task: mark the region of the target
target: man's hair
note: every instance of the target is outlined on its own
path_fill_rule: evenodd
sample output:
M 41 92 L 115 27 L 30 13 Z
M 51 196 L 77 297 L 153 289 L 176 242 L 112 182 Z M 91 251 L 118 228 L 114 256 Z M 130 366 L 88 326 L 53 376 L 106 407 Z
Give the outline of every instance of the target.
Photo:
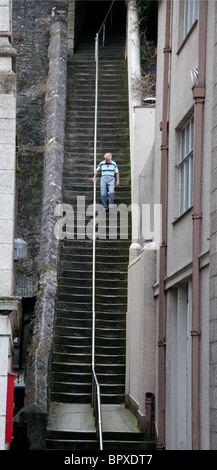
M 110 156 L 112 159 L 112 154 L 110 153 L 105 153 L 104 158 L 107 158 L 105 157 Z

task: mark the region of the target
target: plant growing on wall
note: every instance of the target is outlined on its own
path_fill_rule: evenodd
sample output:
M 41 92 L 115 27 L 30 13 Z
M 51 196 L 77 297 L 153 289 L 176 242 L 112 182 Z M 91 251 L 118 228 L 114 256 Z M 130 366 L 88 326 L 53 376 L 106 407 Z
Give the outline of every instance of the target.
M 157 49 L 157 28 L 158 6 L 158 0 L 134 0 L 136 6 L 138 11 L 138 16 L 140 36 L 140 49 L 141 71 L 141 77 L 137 79 L 134 85 L 137 96 L 155 96 L 156 90 L 156 71 Z M 127 6 L 133 0 L 125 0 Z
M 136 4 L 139 16 L 139 22 L 141 31 L 145 34 L 148 41 L 153 41 L 156 46 L 157 40 L 157 26 L 158 4 L 158 0 L 135 0 L 135 4 Z M 132 0 L 125 0 L 127 6 Z

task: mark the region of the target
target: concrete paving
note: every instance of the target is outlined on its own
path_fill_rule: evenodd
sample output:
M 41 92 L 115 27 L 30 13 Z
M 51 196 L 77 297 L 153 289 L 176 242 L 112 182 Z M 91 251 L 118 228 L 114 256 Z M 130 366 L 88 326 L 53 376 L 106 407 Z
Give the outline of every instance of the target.
M 52 403 L 48 421 L 48 428 L 54 430 L 64 430 L 95 431 L 95 423 L 93 415 L 93 408 L 88 404 L 74 404 Z M 105 404 L 101 405 L 102 423 L 103 432 L 104 431 L 139 432 L 136 418 L 124 405 L 120 404 L 116 405 Z

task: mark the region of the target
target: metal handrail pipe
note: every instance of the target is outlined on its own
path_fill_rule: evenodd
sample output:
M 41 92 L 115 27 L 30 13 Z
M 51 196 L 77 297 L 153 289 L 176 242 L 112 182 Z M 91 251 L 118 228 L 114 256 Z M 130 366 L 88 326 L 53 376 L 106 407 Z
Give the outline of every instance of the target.
M 100 386 L 98 382 L 95 370 L 92 370 L 93 377 L 94 383 L 95 381 L 96 391 L 97 410 L 97 415 L 98 433 L 98 437 L 100 448 L 100 450 L 103 450 L 103 444 L 102 425 L 101 406 L 101 405 Z
M 104 25 L 109 14 L 111 10 L 115 0 L 113 0 L 104 19 L 104 20 L 100 27 L 98 31 L 98 35 L 99 34 Z
M 95 230 L 96 208 L 96 181 L 94 181 L 93 204 L 93 256 L 92 279 L 92 374 L 93 380 L 95 384 L 96 390 L 96 396 L 97 400 L 95 398 L 95 391 L 94 386 L 92 392 L 92 399 L 94 410 L 94 415 L 96 415 L 96 401 L 97 401 L 97 417 L 98 437 L 100 450 L 104 449 L 103 448 L 102 429 L 101 410 L 100 389 L 96 375 L 95 370 L 95 249 L 96 235 Z M 95 55 L 96 67 L 95 90 L 95 116 L 94 139 L 94 173 L 96 169 L 96 161 L 97 139 L 97 122 L 98 100 L 98 33 L 95 39 Z
M 102 421 L 101 412 L 101 405 L 100 388 L 95 371 L 95 268 L 96 234 L 95 230 L 96 214 L 96 181 L 94 181 L 93 202 L 93 253 L 92 260 L 93 258 L 92 269 L 92 375 L 96 388 L 96 396 L 97 410 L 95 403 L 95 394 L 94 385 L 92 388 L 92 402 L 94 409 L 94 415 L 96 416 L 97 411 L 97 424 L 99 445 L 101 451 L 103 448 Z M 103 27 L 103 46 L 105 41 L 105 23 L 108 16 L 110 12 L 115 0 L 113 0 L 102 24 L 95 38 L 95 58 L 96 66 L 95 89 L 95 112 L 94 135 L 94 174 L 96 170 L 97 137 L 98 103 L 98 45 L 99 35 Z

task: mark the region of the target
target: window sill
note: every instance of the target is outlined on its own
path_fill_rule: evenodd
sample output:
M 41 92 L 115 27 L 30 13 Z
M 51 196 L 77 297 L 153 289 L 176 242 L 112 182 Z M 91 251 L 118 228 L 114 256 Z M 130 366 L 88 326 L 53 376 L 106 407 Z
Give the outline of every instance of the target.
M 192 211 L 193 207 L 193 205 L 189 207 L 186 211 L 181 214 L 176 218 L 175 219 L 172 223 L 172 225 L 175 225 L 177 223 L 190 212 Z
M 181 51 L 184 47 L 189 38 L 192 33 L 192 32 L 196 27 L 196 26 L 198 23 L 198 19 L 196 19 L 192 25 L 190 29 L 186 35 L 178 49 L 176 54 L 179 55 Z

